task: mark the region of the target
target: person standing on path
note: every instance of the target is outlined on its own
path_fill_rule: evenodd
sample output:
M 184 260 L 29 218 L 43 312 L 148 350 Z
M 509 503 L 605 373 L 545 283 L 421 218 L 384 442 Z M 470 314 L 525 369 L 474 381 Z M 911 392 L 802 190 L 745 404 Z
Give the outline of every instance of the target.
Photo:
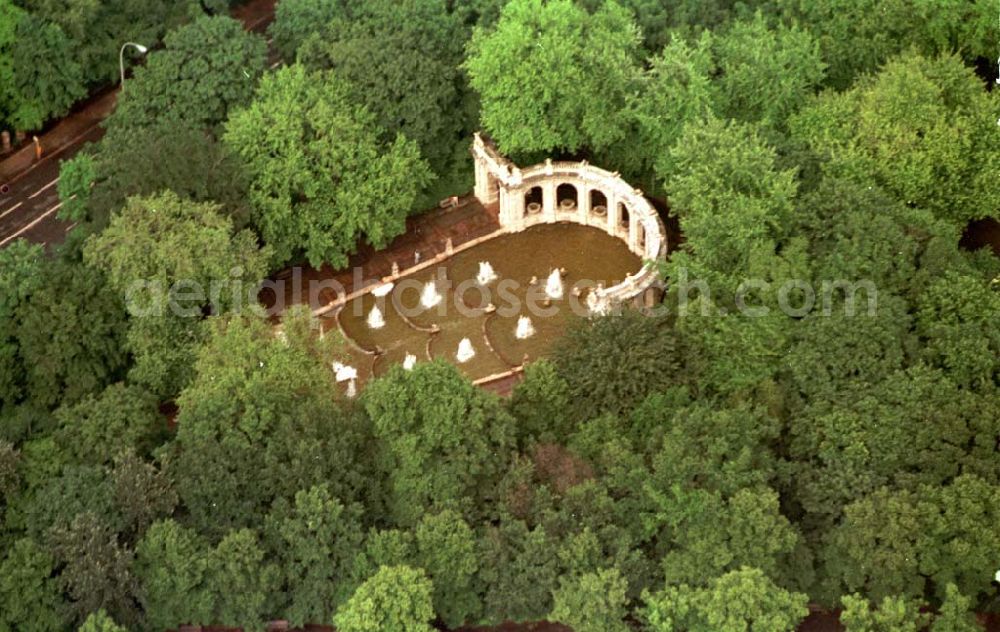
M 36 160 L 41 160 L 43 153 L 43 149 L 40 140 L 37 135 L 33 135 L 32 138 L 34 143 Z

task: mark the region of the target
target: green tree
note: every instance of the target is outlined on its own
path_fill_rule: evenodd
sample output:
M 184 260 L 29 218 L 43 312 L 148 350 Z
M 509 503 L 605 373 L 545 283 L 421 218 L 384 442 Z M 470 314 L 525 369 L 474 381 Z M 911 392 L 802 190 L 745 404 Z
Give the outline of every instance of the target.
M 55 561 L 49 553 L 32 539 L 25 538 L 12 542 L 0 564 L 0 629 L 4 632 L 52 632 L 65 629 L 66 619 L 59 589 L 52 577 Z
M 224 121 L 231 110 L 248 104 L 252 98 L 256 84 L 265 69 L 266 46 L 261 36 L 246 31 L 240 21 L 224 16 L 203 16 L 168 33 L 164 39 L 164 48 L 150 52 L 145 64 L 136 69 L 114 112 L 107 120 L 109 144 L 117 142 L 122 132 L 168 121 L 172 124 L 181 121 L 195 129 L 209 129 Z
M 862 590 L 874 600 L 892 596 L 921 598 L 933 588 L 942 600 L 947 597 L 946 587 L 952 583 L 965 595 L 975 599 L 990 593 L 990 576 L 979 569 L 1000 567 L 997 551 L 1000 546 L 993 524 L 1000 509 L 1000 488 L 966 474 L 943 486 L 922 485 L 915 491 L 893 491 L 885 487 L 845 507 L 843 520 L 829 535 L 823 557 L 829 578 L 840 581 L 848 591 Z
M 210 622 L 212 604 L 205 589 L 209 548 L 208 544 L 192 531 L 169 519 L 152 525 L 137 545 L 134 571 L 140 587 L 140 601 L 143 608 L 147 629 L 152 630 L 162 630 L 174 628 L 181 624 L 200 624 Z
M 318 340 L 305 321 L 302 328 L 294 326 L 293 314 L 285 313 L 286 344 L 277 338 L 269 322 L 248 316 L 211 319 L 209 339 L 199 352 L 193 381 L 179 396 L 178 432 L 167 459 L 173 481 L 199 532 L 220 537 L 227 531 L 260 523 L 277 496 L 291 500 L 297 492 L 325 482 L 331 495 L 348 504 L 359 499 L 361 490 L 369 485 L 365 460 L 367 436 L 357 419 L 342 408 L 329 364 L 330 348 L 322 346 L 333 337 Z
M 570 400 L 574 418 L 584 418 L 606 412 L 620 414 L 630 410 L 649 394 L 676 384 L 682 380 L 682 370 L 677 359 L 679 351 L 676 337 L 670 329 L 670 322 L 663 316 L 648 316 L 639 312 L 627 309 L 618 314 L 594 319 L 569 330 L 553 354 L 553 360 L 558 372 L 568 383 Z
M 19 357 L 18 326 L 20 307 L 43 282 L 43 249 L 39 246 L 18 238 L 0 251 L 0 413 L 7 412 L 24 397 L 26 386 L 26 369 Z
M 284 616 L 295 626 L 302 626 L 307 623 L 332 620 L 333 613 L 350 595 L 355 586 L 351 581 L 350 568 L 356 554 L 360 550 L 363 537 L 360 521 L 360 506 L 347 507 L 331 495 L 326 485 L 308 488 L 295 494 L 294 506 L 281 497 L 267 516 L 266 538 L 282 572 L 289 600 Z
M 78 630 L 78 632 L 128 632 L 125 628 L 119 625 L 102 609 L 94 613 L 90 614 Z
M 786 362 L 793 377 L 793 382 L 804 395 L 811 397 L 822 395 L 831 396 L 850 382 L 876 384 L 904 366 L 906 359 L 906 350 L 911 338 L 909 331 L 912 322 L 906 301 L 879 290 L 866 281 L 858 285 L 853 307 L 849 300 L 830 300 L 830 309 L 817 309 L 802 318 L 792 336 Z
M 554 608 L 549 618 L 567 625 L 577 632 L 627 632 L 630 628 L 624 622 L 627 602 L 626 595 L 627 583 L 618 570 L 612 568 L 561 580 L 559 589 L 554 593 Z
M 819 46 L 810 33 L 795 27 L 771 26 L 759 10 L 753 20 L 734 21 L 723 33 L 714 39 L 714 51 L 720 75 L 717 79 L 718 110 L 724 117 L 747 121 L 758 121 L 764 126 L 781 129 L 789 114 L 797 110 L 823 79 L 825 66 L 821 60 Z
M 794 200 L 797 190 L 794 170 L 782 170 L 778 168 L 776 151 L 763 140 L 755 126 L 713 118 L 686 126 L 680 139 L 658 164 L 657 173 L 670 193 L 671 212 L 678 217 L 685 239 L 683 248 L 692 258 L 674 259 L 671 267 L 674 272 L 685 264 L 695 264 L 698 272 L 713 273 L 706 280 L 718 281 L 747 272 L 751 264 L 750 257 L 760 245 L 780 241 L 787 235 L 794 210 Z M 736 286 L 731 280 L 726 286 Z
M 27 396 L 38 406 L 53 407 L 59 403 L 72 404 L 89 394 L 98 392 L 121 375 L 127 360 L 122 341 L 126 325 L 122 302 L 97 269 L 72 261 L 52 261 L 45 266 L 45 280 L 20 307 L 18 334 L 19 352 L 25 368 Z
M 273 250 L 272 263 L 278 265 L 303 254 L 314 267 L 327 262 L 336 268 L 346 265 L 348 256 L 362 237 L 376 248 L 382 248 L 405 229 L 405 219 L 418 193 L 431 177 L 416 145 L 400 135 L 388 144 L 380 141 L 382 134 L 370 112 L 350 100 L 350 87 L 335 75 L 309 72 L 295 64 L 263 78 L 252 105 L 233 114 L 228 121 L 224 140 L 245 160 L 250 174 L 254 225 Z
M 348 3 L 343 0 L 284 0 L 276 5 L 274 19 L 267 33 L 273 38 L 275 48 L 284 60 L 295 60 L 299 48 L 310 35 L 320 32 L 333 18 L 348 14 Z
M 926 341 L 924 353 L 927 360 L 946 371 L 950 379 L 962 386 L 987 388 L 1000 383 L 1000 292 L 995 291 L 986 280 L 952 272 L 932 283 L 920 296 L 916 320 L 917 330 Z
M 88 614 L 104 608 L 117 620 L 131 623 L 136 620 L 136 602 L 137 586 L 131 570 L 133 554 L 121 546 L 114 531 L 93 513 L 85 512 L 77 515 L 71 524 L 55 528 L 51 535 L 55 557 L 62 566 L 58 582 L 69 598 L 69 606 L 76 622 L 81 622 Z
M 972 610 L 973 606 L 971 599 L 964 596 L 954 584 L 948 584 L 946 588 L 946 596 L 939 609 L 939 613 L 935 617 L 930 627 L 930 632 L 982 632 L 983 627 L 978 624 L 976 617 Z
M 155 466 L 130 452 L 118 455 L 111 473 L 111 484 L 116 508 L 121 514 L 126 526 L 126 531 L 134 540 L 141 536 L 156 519 L 171 515 L 178 503 L 178 496 L 164 472 Z
M 793 488 L 796 501 L 816 518 L 823 516 L 835 521 L 843 506 L 887 485 L 913 490 L 920 484 L 935 486 L 944 484 L 962 472 L 977 473 L 995 482 L 993 443 L 998 421 L 992 410 L 997 400 L 961 389 L 943 372 L 918 365 L 904 371 L 898 371 L 877 382 L 863 382 L 842 386 L 838 396 L 828 401 L 818 398 L 794 416 L 789 425 L 789 454 L 797 464 Z
M 494 395 L 484 392 L 467 381 L 454 366 L 443 362 L 421 363 L 413 371 L 395 370 L 368 385 L 364 393 L 363 404 L 373 424 L 373 431 L 381 445 L 381 466 L 387 477 L 390 513 L 399 526 L 413 526 L 426 512 L 436 509 L 454 509 L 466 512 L 479 505 L 478 499 L 484 498 L 493 482 L 507 466 L 514 446 L 514 423 Z
M 220 214 L 218 205 L 186 201 L 169 191 L 149 198 L 131 198 L 124 209 L 115 216 L 106 230 L 88 239 L 84 253 L 85 260 L 106 271 L 111 285 L 125 296 L 132 316 L 126 341 L 136 360 L 131 377 L 161 397 L 173 395 L 190 379 L 191 364 L 202 334 L 199 324 L 203 313 L 210 308 L 217 313 L 242 306 L 247 299 L 242 280 L 248 278 L 253 285 L 263 276 L 267 252 L 258 250 L 254 236 L 247 230 L 234 233 L 232 221 Z
M 384 567 L 362 584 L 334 618 L 334 622 L 340 632 L 431 632 L 433 628 L 429 625 L 433 617 L 432 596 L 433 584 L 422 571 L 405 566 Z
M 448 627 L 456 628 L 472 620 L 479 611 L 479 598 L 473 580 L 480 564 L 476 556 L 476 539 L 471 529 L 457 512 L 447 510 L 435 515 L 425 515 L 415 529 L 413 566 L 424 569 L 433 584 L 433 601 L 435 612 Z
M 646 493 L 649 498 L 648 515 L 644 516 L 646 529 L 658 533 L 661 546 L 667 549 L 662 564 L 668 583 L 702 583 L 725 572 L 745 566 L 752 566 L 776 578 L 790 566 L 785 562 L 799 542 L 798 530 L 780 512 L 777 493 L 767 487 L 742 489 L 726 499 L 718 493 L 698 489 L 684 490 L 676 484 L 664 491 L 647 484 Z
M 829 65 L 828 82 L 838 89 L 848 88 L 857 76 L 874 71 L 893 55 L 912 47 L 928 55 L 959 50 L 971 61 L 978 57 L 992 57 L 996 47 L 996 6 L 984 1 L 965 2 L 961 0 L 928 1 L 922 0 L 833 0 L 819 4 L 808 0 L 782 0 L 775 4 L 787 20 L 800 24 L 813 33 L 820 46 L 824 61 Z
M 115 509 L 112 489 L 107 472 L 102 468 L 94 466 L 66 466 L 56 463 L 55 472 L 44 476 L 40 481 L 35 481 L 33 476 L 28 479 L 24 492 L 12 497 L 7 518 L 9 526 L 22 529 L 30 536 L 41 540 L 51 527 L 68 527 L 80 514 L 90 511 L 102 517 L 102 526 L 117 527 L 121 525 L 121 518 Z M 25 470 L 31 467 L 32 452 L 26 447 Z
M 925 209 L 911 209 L 878 187 L 866 186 L 844 179 L 824 178 L 814 190 L 800 196 L 797 212 L 802 231 L 808 238 L 814 278 L 824 282 L 841 280 L 871 282 L 876 291 L 911 298 L 915 289 L 921 289 L 939 274 L 928 273 L 924 255 L 939 235 L 954 244 L 954 235 L 941 235 L 947 228 Z M 864 291 L 859 284 L 858 299 L 872 299 L 870 288 Z M 818 295 L 817 300 L 828 300 Z
M 208 602 L 212 604 L 211 622 L 240 628 L 249 631 L 263 630 L 266 621 L 269 595 L 273 594 L 279 579 L 278 568 L 265 561 L 265 554 L 258 542 L 257 534 L 248 528 L 228 533 L 213 551 L 208 554 L 205 582 Z
M 929 619 L 928 615 L 919 613 L 920 603 L 901 597 L 885 596 L 875 608 L 864 598 L 858 594 L 844 596 L 842 600 L 844 608 L 839 619 L 848 632 L 918 632 L 924 629 Z
M 10 52 L 16 41 L 16 30 L 18 25 L 25 13 L 23 9 L 15 4 L 10 0 L 0 0 L 0 43 L 0 95 L 0 126 L 6 126 L 9 115 L 16 105 L 17 96 L 11 88 L 14 84 L 14 70 Z
M 647 603 L 643 613 L 649 625 L 648 629 L 654 632 L 753 632 L 778 631 L 793 632 L 808 613 L 808 595 L 788 591 L 775 584 L 759 568 L 743 567 L 715 579 L 705 588 L 693 588 L 685 584 L 670 586 L 658 593 L 644 595 Z
M 771 447 L 781 434 L 780 421 L 762 410 L 745 406 L 729 407 L 699 401 L 679 409 L 671 410 L 660 396 L 652 396 L 636 412 L 633 418 L 643 417 L 643 431 L 651 436 L 662 436 L 662 445 L 652 459 L 652 473 L 648 480 L 661 489 L 668 489 L 674 485 L 718 491 L 729 496 L 746 487 L 771 483 L 777 469 L 777 460 Z
M 21 482 L 21 477 L 18 467 L 20 459 L 20 454 L 15 448 L 13 444 L 7 441 L 0 440 L 0 500 L 4 500 L 19 490 Z
M 987 186 L 982 169 L 991 169 L 996 163 L 997 147 L 995 137 L 984 130 L 996 128 L 995 106 L 971 70 L 955 56 L 927 59 L 911 52 L 887 62 L 878 74 L 857 82 L 852 89 L 841 93 L 825 92 L 789 120 L 792 135 L 824 160 L 823 171 L 829 175 L 852 179 L 866 186 L 879 185 L 907 205 L 922 207 L 957 226 L 964 226 L 969 220 L 994 214 L 1000 203 L 999 195 Z
M 671 149 L 679 139 L 686 125 L 707 118 L 714 110 L 718 87 L 711 81 L 716 69 L 711 49 L 712 41 L 710 34 L 706 33 L 696 41 L 691 42 L 679 37 L 674 38 L 649 62 L 651 67 L 642 74 L 636 94 L 629 99 L 629 115 L 635 131 L 609 152 L 609 162 L 621 168 L 622 172 L 635 178 L 647 178 L 652 174 L 657 161 Z
M 204 203 L 212 202 L 220 205 L 224 214 L 232 217 L 236 228 L 243 228 L 248 221 L 249 207 L 247 200 L 248 179 L 239 158 L 204 130 L 195 128 L 190 121 L 173 121 L 164 119 L 136 128 L 128 128 L 105 136 L 91 153 L 82 152 L 61 164 L 59 189 L 61 202 L 60 217 L 79 222 L 89 222 L 95 229 L 103 229 L 131 196 L 151 197 L 168 190 L 182 198 Z
M 504 621 L 529 621 L 543 619 L 553 608 L 552 594 L 557 589 L 560 572 L 557 541 L 549 536 L 541 526 L 529 527 L 525 522 L 506 517 L 498 524 L 485 526 L 481 534 L 479 554 L 480 566 L 478 577 L 484 586 L 484 620 L 498 625 Z
M 165 424 L 157 409 L 158 401 L 142 388 L 117 383 L 108 387 L 98 396 L 90 395 L 75 405 L 61 408 L 56 412 L 61 428 L 57 436 L 60 445 L 82 463 L 107 465 L 121 452 L 133 450 L 142 453 L 148 453 L 159 428 Z
M 60 218 L 78 222 L 87 218 L 87 208 L 91 194 L 91 188 L 97 179 L 97 165 L 92 155 L 86 151 L 81 151 L 71 158 L 61 162 L 57 189 L 62 206 L 58 214 Z
M 476 536 L 460 514 L 449 509 L 436 514 L 426 514 L 412 531 L 390 530 L 372 531 L 366 540 L 364 549 L 354 561 L 354 574 L 362 579 L 376 573 L 380 567 L 403 565 L 422 570 L 433 583 L 433 605 L 438 618 L 450 627 L 459 627 L 470 621 L 477 620 L 481 607 L 475 575 L 479 568 Z
M 73 50 L 73 44 L 59 26 L 37 15 L 28 13 L 19 20 L 15 29 L 15 40 L 10 52 L 10 66 L 13 70 L 13 81 L 5 90 L 9 90 L 8 102 L 12 104 L 9 120 L 17 130 L 39 129 L 49 118 L 65 114 L 75 102 L 86 94 L 84 70 Z
M 513 0 L 504 7 L 500 20 L 493 30 L 478 29 L 471 40 L 466 65 L 471 85 L 482 98 L 481 120 L 485 128 L 496 140 L 499 148 L 506 153 L 523 153 L 560 151 L 573 153 L 581 149 L 603 150 L 622 138 L 627 122 L 625 101 L 635 88 L 638 75 L 639 32 L 628 11 L 614 2 L 605 2 L 592 14 L 571 0 Z
M 524 379 L 515 387 L 510 400 L 510 411 L 517 420 L 519 435 L 547 442 L 562 442 L 571 434 L 573 421 L 571 413 L 572 396 L 569 383 L 560 376 L 554 364 L 546 359 L 540 359 L 527 365 L 524 372 Z
M 187 19 L 192 5 L 186 0 L 108 0 L 100 3 L 87 0 L 25 0 L 24 5 L 34 14 L 58 25 L 73 43 L 72 52 L 84 74 L 85 84 L 114 83 L 119 77 L 119 48 L 123 42 L 129 40 L 148 45 L 154 44 L 169 29 Z
M 375 118 L 375 123 L 389 142 L 400 133 L 416 143 L 435 174 L 444 176 L 456 156 L 467 163 L 468 134 L 473 124 L 463 102 L 464 88 L 460 71 L 466 34 L 457 16 L 449 12 L 446 0 L 369 0 L 351 6 L 349 13 L 340 11 L 307 39 L 299 52 L 299 59 L 310 68 L 332 69 L 337 76 L 346 80 L 351 90 L 351 100 L 364 106 Z

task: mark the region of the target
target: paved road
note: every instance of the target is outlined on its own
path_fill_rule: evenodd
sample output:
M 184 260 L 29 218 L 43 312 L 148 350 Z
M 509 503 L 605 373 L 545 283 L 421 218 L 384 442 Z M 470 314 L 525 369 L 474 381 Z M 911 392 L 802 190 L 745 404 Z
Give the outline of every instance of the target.
M 8 184 L 10 191 L 0 196 L 0 247 L 4 247 L 18 237 L 50 247 L 62 243 L 71 224 L 57 218 L 59 205 L 58 192 L 58 177 L 61 161 L 72 157 L 88 142 L 99 140 L 105 130 L 96 124 L 65 148 L 40 162 Z
M 5 247 L 18 238 L 45 245 L 49 249 L 63 242 L 73 224 L 59 219 L 58 178 L 61 161 L 71 159 L 86 143 L 97 141 L 103 136 L 104 130 L 100 125 L 103 115 L 103 111 L 101 116 L 90 115 L 81 131 L 60 147 L 50 150 L 41 161 L 35 163 L 27 170 L 0 184 L 9 187 L 9 191 L 0 194 L 0 248 Z M 249 31 L 263 32 L 273 18 L 275 0 L 256 0 L 239 9 L 233 16 L 243 21 Z M 270 48 L 268 65 L 275 69 L 280 63 L 275 52 Z M 89 112 L 85 109 L 70 116 L 87 118 Z

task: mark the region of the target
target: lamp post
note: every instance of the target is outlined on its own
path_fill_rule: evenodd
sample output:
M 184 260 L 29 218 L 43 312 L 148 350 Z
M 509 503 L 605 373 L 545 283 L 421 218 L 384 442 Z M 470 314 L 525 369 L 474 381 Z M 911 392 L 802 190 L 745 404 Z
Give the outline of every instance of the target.
M 120 84 L 123 91 L 124 89 L 125 78 L 124 57 L 124 52 L 127 47 L 132 47 L 136 49 L 141 56 L 149 50 L 145 46 L 132 42 L 125 42 L 120 49 L 120 74 L 121 80 Z

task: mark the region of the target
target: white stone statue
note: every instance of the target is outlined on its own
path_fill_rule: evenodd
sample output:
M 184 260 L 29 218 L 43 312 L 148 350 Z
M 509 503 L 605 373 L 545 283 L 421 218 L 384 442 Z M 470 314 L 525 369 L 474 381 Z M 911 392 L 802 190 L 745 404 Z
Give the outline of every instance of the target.
M 367 323 L 370 329 L 380 329 L 385 326 L 385 319 L 378 305 L 374 305 L 367 318 Z
M 430 309 L 436 306 L 441 302 L 442 298 L 436 287 L 435 281 L 428 281 L 424 286 L 420 299 L 421 305 L 424 309 Z
M 531 319 L 527 316 L 520 316 L 518 319 L 515 332 L 515 337 L 522 340 L 533 336 L 535 332 Z
M 497 275 L 492 265 L 486 261 L 481 261 L 479 264 L 479 271 L 476 279 L 478 284 L 482 286 L 485 286 L 497 279 Z
M 560 270 L 556 269 L 551 272 L 546 282 L 545 291 L 546 295 L 551 299 L 556 300 L 562 298 L 564 290 Z
M 469 338 L 463 338 L 459 343 L 456 355 L 456 360 L 460 363 L 464 363 L 472 359 L 475 355 L 475 351 Z
M 407 353 L 402 364 L 403 368 L 408 371 L 413 369 L 417 361 L 417 357 L 413 354 Z

